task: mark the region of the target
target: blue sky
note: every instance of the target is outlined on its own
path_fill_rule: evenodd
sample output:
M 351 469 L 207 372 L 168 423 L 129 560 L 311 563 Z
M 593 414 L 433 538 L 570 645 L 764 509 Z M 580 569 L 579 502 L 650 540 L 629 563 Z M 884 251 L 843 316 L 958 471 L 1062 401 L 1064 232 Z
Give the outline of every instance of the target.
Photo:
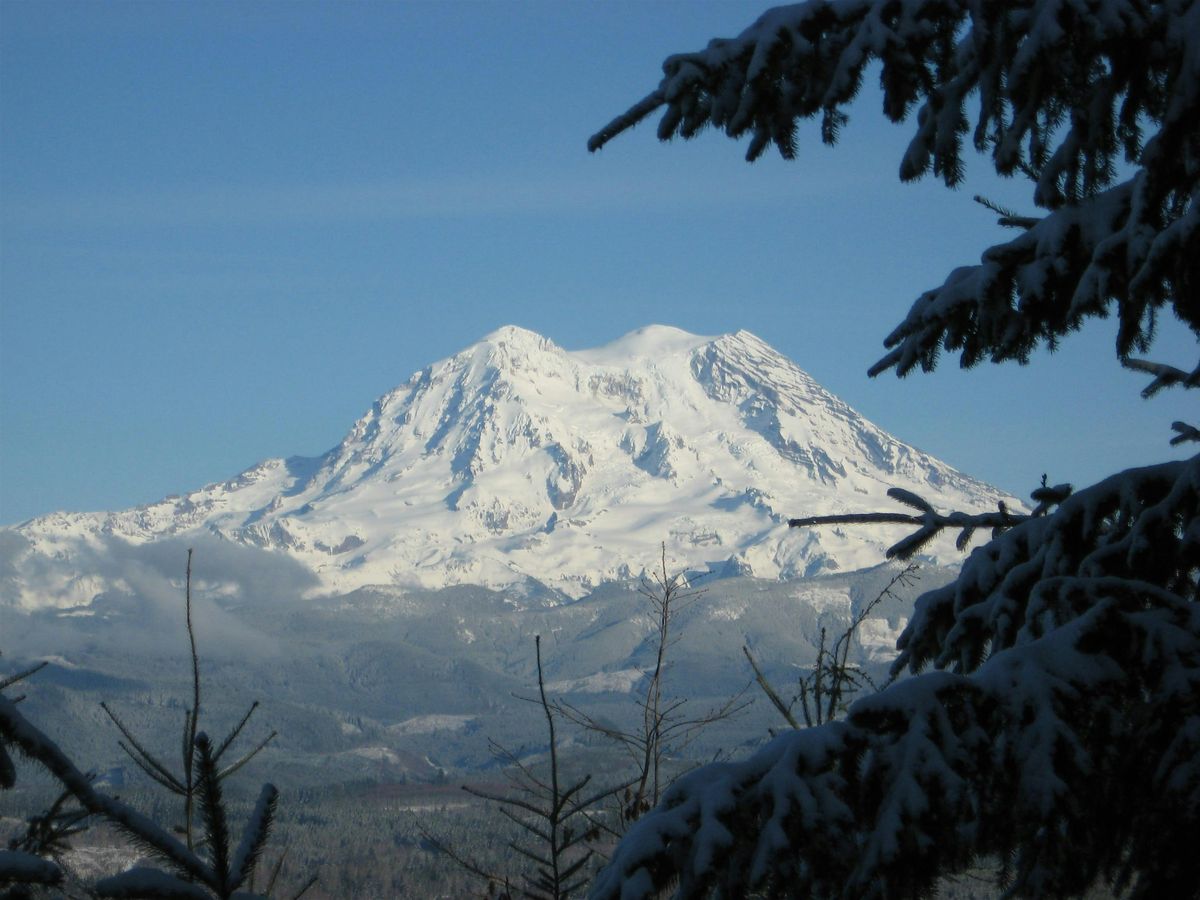
M 934 376 L 866 378 L 884 337 L 919 293 L 1005 235 L 970 198 L 975 191 L 1029 210 L 1025 185 L 989 178 L 985 159 L 972 163 L 967 186 L 951 193 L 932 180 L 902 186 L 895 176 L 909 130 L 883 121 L 874 88 L 865 89 L 841 144 L 832 151 L 807 127 L 798 161 L 743 162 L 744 148 L 713 132 L 687 143 L 659 144 L 649 123 L 589 156 L 586 137 L 657 84 L 662 57 L 741 31 L 767 4 L 739 2 L 147 3 L 0 2 L 0 524 L 58 510 L 120 509 L 229 477 L 263 458 L 325 452 L 375 398 L 417 370 L 509 322 L 536 330 L 570 350 L 598 345 L 651 321 L 712 335 L 744 328 L 760 335 L 877 424 L 972 474 L 1024 496 L 1042 474 L 1083 484 L 1123 467 L 1165 459 L 1171 420 L 1195 416 L 1179 394 L 1141 401 L 1142 377 L 1118 369 L 1112 350 L 1113 323 L 1100 322 L 1029 365 L 959 370 L 949 357 Z M 1166 322 L 1154 358 L 1194 366 L 1195 340 Z

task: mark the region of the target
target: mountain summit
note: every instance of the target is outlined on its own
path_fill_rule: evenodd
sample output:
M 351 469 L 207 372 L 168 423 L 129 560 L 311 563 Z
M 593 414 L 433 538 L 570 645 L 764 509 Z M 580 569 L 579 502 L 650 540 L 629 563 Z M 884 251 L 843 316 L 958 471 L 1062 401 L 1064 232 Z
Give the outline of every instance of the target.
M 341 592 L 376 583 L 438 587 L 458 583 L 505 587 L 538 582 L 575 597 L 604 581 L 637 575 L 666 541 L 668 558 L 680 567 L 785 578 L 875 565 L 899 532 L 887 528 L 788 530 L 787 517 L 889 509 L 888 487 L 908 488 L 945 507 L 984 510 L 1011 498 L 898 440 L 869 422 L 756 336 L 744 331 L 705 338 L 666 326 L 647 326 L 598 349 L 568 352 L 537 333 L 507 325 L 451 357 L 434 363 L 379 399 L 337 446 L 322 456 L 266 460 L 229 481 L 145 506 L 114 513 L 50 515 L 11 528 L 24 539 L 10 571 L 27 570 L 35 558 L 69 560 L 82 547 L 116 539 L 134 545 L 206 534 L 293 558 L 314 574 L 322 591 Z M 1 601 L 21 606 L 82 604 L 96 585 L 80 574 L 58 579 L 58 597 L 32 597 L 32 585 L 18 577 L 3 580 Z M 932 553 L 947 562 L 957 558 L 951 547 L 934 545 Z

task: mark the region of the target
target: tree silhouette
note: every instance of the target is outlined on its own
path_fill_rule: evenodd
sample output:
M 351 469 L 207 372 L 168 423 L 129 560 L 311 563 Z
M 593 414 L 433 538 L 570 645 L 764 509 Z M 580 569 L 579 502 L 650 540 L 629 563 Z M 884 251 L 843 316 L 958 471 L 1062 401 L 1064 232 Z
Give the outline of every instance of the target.
M 1008 895 L 1078 895 L 1099 879 L 1144 898 L 1200 895 L 1200 870 L 1192 857 L 1200 826 L 1200 457 L 1121 472 L 1081 491 L 1042 483 L 1031 514 L 941 512 L 910 491 L 891 494 L 916 512 L 796 519 L 797 528 L 847 521 L 906 521 L 916 529 L 888 552 L 904 560 L 945 527 L 958 529 L 963 546 L 976 528 L 991 528 L 992 540 L 971 553 L 956 581 L 919 597 L 894 666 L 917 674 L 853 703 L 845 719 L 782 734 L 748 761 L 706 766 L 679 782 L 631 831 L 593 887 L 596 898 L 645 897 L 673 886 L 678 895 L 888 897 L 926 894 L 940 875 L 964 869 L 980 856 L 996 857 Z M 900 166 L 903 180 L 932 172 L 951 187 L 961 182 L 964 136 L 1004 174 L 1027 177 L 1041 216 L 1022 216 L 991 206 L 1017 234 L 920 296 L 884 341 L 887 352 L 869 372 L 932 370 L 942 349 L 958 354 L 961 365 L 1027 359 L 1036 347 L 1050 348 L 1089 318 L 1117 315 L 1116 354 L 1121 363 L 1154 376 L 1144 394 L 1171 387 L 1200 388 L 1200 369 L 1136 359 L 1150 348 L 1158 315 L 1169 312 L 1200 339 L 1200 6 L 1193 0 L 1018 0 L 1006 3 L 929 0 L 823 0 L 770 10 L 738 37 L 666 59 L 661 85 L 590 139 L 593 151 L 660 107 L 659 138 L 693 137 L 709 124 L 749 141 L 749 160 L 773 145 L 791 159 L 798 119 L 819 116 L 823 140 L 834 143 L 868 65 L 879 63 L 885 115 L 897 122 L 915 114 L 916 132 Z M 1195 426 L 1179 422 L 1173 444 L 1200 438 Z

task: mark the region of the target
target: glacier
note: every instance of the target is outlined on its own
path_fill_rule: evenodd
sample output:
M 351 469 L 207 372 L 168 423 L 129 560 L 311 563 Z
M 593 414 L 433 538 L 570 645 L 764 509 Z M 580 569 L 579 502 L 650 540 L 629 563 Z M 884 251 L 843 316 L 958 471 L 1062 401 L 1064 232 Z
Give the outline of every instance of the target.
M 321 456 L 268 459 L 227 481 L 120 512 L 50 514 L 1 530 L 0 606 L 25 610 L 83 608 L 105 590 L 130 590 L 93 564 L 114 546 L 213 539 L 287 558 L 311 574 L 305 594 L 337 594 L 377 585 L 434 589 L 463 583 L 566 599 L 582 597 L 601 583 L 636 577 L 659 562 L 661 544 L 674 569 L 781 579 L 858 570 L 877 564 L 904 531 L 895 527 L 788 529 L 788 517 L 891 510 L 888 487 L 904 487 L 945 508 L 981 511 L 1020 501 L 951 467 L 876 427 L 761 339 L 745 331 L 710 337 L 652 324 L 600 348 L 569 351 L 531 330 L 506 325 L 449 358 L 434 362 L 376 401 L 334 448 Z M 954 565 L 962 556 L 947 538 L 925 551 L 930 563 Z

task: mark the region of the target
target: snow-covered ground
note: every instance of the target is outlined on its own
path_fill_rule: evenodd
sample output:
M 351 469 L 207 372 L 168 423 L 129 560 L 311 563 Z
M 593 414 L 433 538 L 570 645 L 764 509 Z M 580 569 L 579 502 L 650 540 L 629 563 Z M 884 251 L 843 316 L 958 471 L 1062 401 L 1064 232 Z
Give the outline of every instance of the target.
M 389 727 L 389 731 L 398 734 L 428 734 L 440 731 L 458 731 L 463 729 L 476 718 L 476 716 L 447 714 L 428 714 L 407 719 Z
M 602 693 L 606 692 L 629 693 L 646 674 L 642 669 L 630 668 L 617 671 L 602 672 L 580 678 L 552 682 L 548 682 L 545 686 L 548 691 L 565 694 L 574 693 Z

